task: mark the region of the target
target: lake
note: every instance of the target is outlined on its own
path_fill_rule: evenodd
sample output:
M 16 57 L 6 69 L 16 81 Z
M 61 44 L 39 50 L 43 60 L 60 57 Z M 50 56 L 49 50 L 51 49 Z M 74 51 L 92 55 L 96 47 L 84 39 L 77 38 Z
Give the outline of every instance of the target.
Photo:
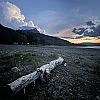
M 96 49 L 100 49 L 100 46 L 80 46 L 77 48 L 87 48 Z

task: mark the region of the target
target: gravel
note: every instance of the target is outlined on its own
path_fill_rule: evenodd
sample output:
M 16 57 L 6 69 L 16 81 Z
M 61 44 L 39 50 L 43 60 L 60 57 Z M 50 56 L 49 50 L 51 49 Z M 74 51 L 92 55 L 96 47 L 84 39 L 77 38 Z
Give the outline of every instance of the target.
M 24 93 L 22 91 L 17 94 L 16 96 L 12 97 L 9 98 L 11 99 L 15 99 L 38 100 L 100 100 L 100 50 L 98 49 L 76 48 L 78 47 L 72 46 L 41 46 L 23 45 L 0 45 L 0 58 L 20 53 L 21 54 L 32 53 L 32 54 L 34 53 L 42 55 L 47 55 L 45 56 L 51 55 L 51 54 L 56 56 L 57 57 L 61 56 L 62 57 L 63 57 L 65 61 L 64 62 L 61 66 L 56 67 L 47 77 L 46 75 L 46 82 L 42 83 L 38 80 L 37 80 L 36 84 L 37 83 L 35 87 L 31 83 L 30 85 L 26 87 L 26 94 L 22 94 Z M 30 71 L 31 73 L 31 64 L 29 68 L 28 74 Z M 49 60 L 51 60 L 48 56 L 47 64 Z M 43 58 L 43 62 L 46 64 L 46 61 L 45 63 Z M 28 71 L 28 67 L 26 65 L 26 67 Z

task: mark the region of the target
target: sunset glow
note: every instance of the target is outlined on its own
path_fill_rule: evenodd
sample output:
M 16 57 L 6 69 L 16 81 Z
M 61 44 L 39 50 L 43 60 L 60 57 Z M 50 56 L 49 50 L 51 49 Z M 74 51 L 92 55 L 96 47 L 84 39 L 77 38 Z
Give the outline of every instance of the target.
M 86 38 L 76 39 L 67 39 L 69 42 L 77 44 L 82 43 L 100 43 L 100 39 L 93 37 L 84 37 Z

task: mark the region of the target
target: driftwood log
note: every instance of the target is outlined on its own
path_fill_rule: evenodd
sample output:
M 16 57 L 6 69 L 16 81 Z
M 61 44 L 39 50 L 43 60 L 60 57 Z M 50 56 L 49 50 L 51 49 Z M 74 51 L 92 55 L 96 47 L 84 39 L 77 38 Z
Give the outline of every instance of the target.
M 48 64 L 44 65 L 39 68 L 37 68 L 37 70 L 32 73 L 29 74 L 21 77 L 9 84 L 7 84 L 10 88 L 13 93 L 14 94 L 15 94 L 21 90 L 22 89 L 24 89 L 24 93 L 25 91 L 25 87 L 31 83 L 34 82 L 35 84 L 35 80 L 39 78 L 40 77 L 42 81 L 43 79 L 44 72 L 45 73 L 49 74 L 51 71 L 52 70 L 56 67 L 56 66 L 61 65 L 64 60 L 64 59 L 60 57 L 57 59 L 52 61 Z

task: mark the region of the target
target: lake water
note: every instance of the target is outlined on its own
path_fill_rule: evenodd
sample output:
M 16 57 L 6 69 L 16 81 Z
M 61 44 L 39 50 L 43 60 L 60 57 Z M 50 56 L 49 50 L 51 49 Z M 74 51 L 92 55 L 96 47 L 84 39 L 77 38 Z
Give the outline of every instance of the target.
M 81 46 L 77 48 L 87 48 L 96 49 L 100 49 L 100 46 Z

